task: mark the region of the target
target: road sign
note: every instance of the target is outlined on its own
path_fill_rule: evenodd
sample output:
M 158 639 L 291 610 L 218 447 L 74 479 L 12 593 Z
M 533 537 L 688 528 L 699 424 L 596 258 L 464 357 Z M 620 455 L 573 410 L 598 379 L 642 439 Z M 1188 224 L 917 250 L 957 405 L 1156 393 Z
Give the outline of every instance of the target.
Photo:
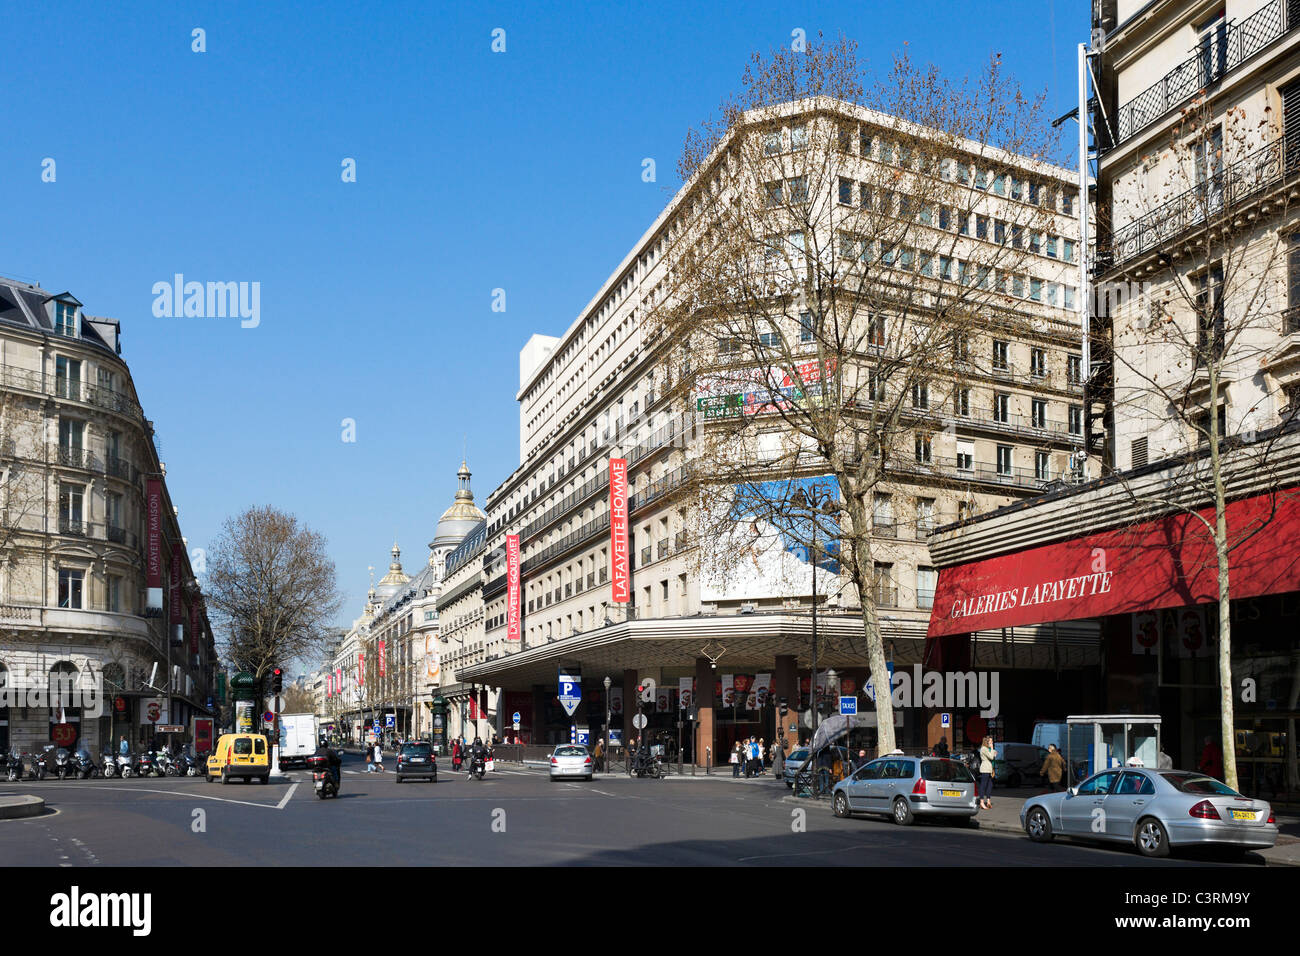
M 874 684 L 872 680 L 868 679 L 863 689 L 864 695 L 871 701 L 875 702 L 875 695 Z M 892 689 L 892 679 L 894 672 L 894 666 L 892 662 L 886 662 L 886 666 L 890 679 Z
M 644 714 L 638 714 L 633 717 L 633 726 L 638 729 L 643 729 L 647 723 L 647 719 Z
M 521 721 L 521 713 L 517 711 L 512 714 L 512 721 L 516 726 L 516 730 Z
M 181 725 L 161 725 L 156 729 L 161 733 L 185 733 L 185 727 Z
M 840 708 L 839 712 L 842 715 L 848 716 L 857 714 L 857 698 L 855 694 L 854 696 L 842 696 L 839 698 Z
M 941 716 L 941 727 L 946 729 L 951 726 L 951 713 L 943 713 Z
M 581 700 L 581 675 L 579 670 L 571 668 L 567 668 L 559 670 L 558 681 L 558 697 L 567 715 L 573 717 Z
M 521 729 L 521 722 L 517 720 L 513 722 L 513 730 L 517 732 Z
M 385 714 L 385 726 L 388 728 L 395 728 L 395 714 L 391 713 Z
M 266 711 L 263 715 L 263 723 L 272 723 L 275 717 L 274 713 L 270 711 Z

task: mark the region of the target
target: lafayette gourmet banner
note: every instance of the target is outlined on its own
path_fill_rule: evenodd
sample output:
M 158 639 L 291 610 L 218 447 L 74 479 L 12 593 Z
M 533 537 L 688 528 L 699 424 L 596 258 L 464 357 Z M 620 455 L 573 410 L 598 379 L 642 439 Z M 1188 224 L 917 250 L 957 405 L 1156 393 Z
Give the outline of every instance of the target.
M 627 460 L 611 458 L 609 462 L 610 490 L 611 577 L 612 599 L 613 603 L 628 603 L 630 598 L 630 586 L 628 541 Z
M 932 638 L 989 629 L 1203 604 L 1218 600 L 1215 548 L 1201 520 L 1192 515 L 1178 515 L 941 570 L 927 637 Z M 1295 542 L 1300 535 L 1300 489 L 1290 489 L 1273 496 L 1260 496 L 1230 503 L 1225 511 L 1230 540 L 1242 542 L 1230 553 L 1232 597 L 1242 598 L 1300 590 L 1300 563 L 1295 560 Z M 1213 521 L 1213 508 L 1199 514 Z
M 520 535 L 508 535 L 506 540 L 507 556 L 507 593 L 508 597 L 507 612 L 507 641 L 519 641 L 521 636 L 521 610 L 522 606 L 520 572 Z

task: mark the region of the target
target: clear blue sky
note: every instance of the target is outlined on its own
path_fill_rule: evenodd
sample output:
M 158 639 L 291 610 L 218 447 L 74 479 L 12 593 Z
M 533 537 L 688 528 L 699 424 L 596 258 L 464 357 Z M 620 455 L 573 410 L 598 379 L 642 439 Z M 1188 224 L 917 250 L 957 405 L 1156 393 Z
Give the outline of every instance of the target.
M 605 11 L 557 4 L 61 4 L 11 5 L 6 14 L 4 134 L 0 139 L 0 273 L 75 293 L 91 313 L 121 320 L 127 359 L 147 415 L 155 421 L 172 494 L 191 547 L 204 547 L 226 516 L 261 502 L 287 509 L 327 536 L 347 598 L 346 621 L 359 612 L 372 563 L 382 575 L 395 536 L 408 569 L 425 562 L 435 522 L 451 500 L 465 438 L 479 504 L 518 465 L 517 352 L 531 332 L 562 332 L 671 196 L 683 134 L 736 88 L 749 53 L 789 43 L 794 28 L 855 38 L 865 59 L 882 67 L 906 41 L 913 57 L 956 77 L 978 72 L 995 50 L 1028 91 L 1046 91 L 1053 117 L 1073 108 L 1075 45 L 1087 35 L 1084 0 L 1021 0 L 996 4 L 876 1 L 868 3 L 658 3 Z M 152 285 L 179 272 L 189 279 L 261 282 L 261 327 L 244 330 L 237 319 L 154 318 Z M 640 179 L 644 157 L 657 160 L 658 183 Z M 491 53 L 491 30 L 506 29 L 506 53 Z M 339 178 L 344 157 L 357 160 L 357 183 Z M 508 294 L 504 315 L 489 308 L 497 286 Z M 206 53 L 190 51 L 195 27 L 206 30 Z M 356 419 L 357 442 L 341 441 L 344 418 Z M 44 158 L 56 160 L 56 182 L 40 181 Z

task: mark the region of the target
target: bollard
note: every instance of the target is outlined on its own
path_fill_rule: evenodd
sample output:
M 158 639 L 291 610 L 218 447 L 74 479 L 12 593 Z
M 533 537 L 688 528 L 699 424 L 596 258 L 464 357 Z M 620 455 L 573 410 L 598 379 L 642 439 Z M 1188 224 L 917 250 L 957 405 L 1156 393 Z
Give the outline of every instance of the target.
M 706 775 L 711 775 L 711 747 L 706 747 Z

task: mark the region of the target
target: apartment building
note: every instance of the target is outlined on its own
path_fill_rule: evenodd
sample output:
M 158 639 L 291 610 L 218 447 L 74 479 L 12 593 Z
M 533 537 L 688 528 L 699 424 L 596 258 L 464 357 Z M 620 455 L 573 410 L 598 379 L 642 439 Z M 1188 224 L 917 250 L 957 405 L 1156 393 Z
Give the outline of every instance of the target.
M 0 277 L 0 589 L 0 685 L 14 692 L 63 682 L 68 689 L 98 696 L 98 707 L 86 696 L 70 706 L 23 706 L 0 700 L 0 747 L 36 748 L 54 739 L 66 747 L 79 739 L 95 750 L 125 735 L 135 747 L 161 734 L 160 727 L 182 727 L 169 736 L 174 745 L 190 739 L 193 717 L 212 716 L 217 657 L 201 594 L 168 489 L 152 422 L 146 419 L 123 356 L 120 323 L 90 315 L 70 292 L 52 294 L 36 285 Z
M 507 711 L 532 712 L 530 741 L 548 743 L 602 726 L 608 706 L 615 726 L 629 740 L 635 687 L 650 678 L 658 689 L 650 703 L 649 732 L 675 737 L 679 706 L 694 687 L 697 758 L 746 734 L 776 737 L 775 699 L 785 696 L 807 725 L 812 596 L 806 559 L 798 568 L 773 557 L 771 573 L 735 587 L 713 579 L 692 538 L 692 517 L 676 493 L 688 480 L 692 444 L 709 424 L 706 403 L 674 394 L 665 379 L 664 342 L 654 338 L 653 312 L 671 293 L 674 264 L 695 233 L 703 183 L 696 179 L 684 186 L 561 335 L 533 335 L 520 352 L 520 467 L 488 496 L 481 603 L 487 659 L 457 672 L 460 679 L 502 688 Z M 949 171 L 980 193 L 964 222 L 935 210 L 932 228 L 950 233 L 962 249 L 1015 243 L 1019 271 L 966 276 L 962 257 L 925 263 L 899 254 L 893 263 L 915 283 L 982 282 L 1025 320 L 1003 328 L 992 319 L 956 345 L 967 368 L 959 388 L 940 382 L 913 395 L 915 417 L 932 420 L 933 441 L 917 442 L 911 477 L 872 501 L 881 547 L 892 555 L 877 584 L 888 649 L 897 665 L 919 662 L 936 581 L 925 538 L 933 527 L 1037 493 L 1053 483 L 1076 479 L 1083 438 L 1077 275 L 1077 195 L 1072 172 L 1029 158 L 999 155 L 996 165 L 1017 175 L 993 175 L 987 155 L 974 151 Z M 779 135 L 789 149 L 816 123 L 852 130 L 834 186 L 836 204 L 860 205 L 866 166 L 898 161 L 886 152 L 887 118 L 842 103 L 789 104 Z M 819 583 L 818 695 L 866 686 L 868 676 L 860 646 L 861 622 L 856 595 L 829 574 Z M 1031 667 L 1096 665 L 1095 641 L 1086 627 L 1057 629 L 1054 644 L 1034 628 L 996 635 L 1001 647 L 1016 646 L 1028 687 Z M 627 460 L 631 594 L 627 603 L 611 600 L 610 459 Z M 508 641 L 507 537 L 520 538 L 520 640 Z M 559 710 L 554 689 L 559 666 L 584 675 L 583 707 L 571 718 Z M 771 687 L 771 694 L 740 694 L 715 714 L 714 699 L 721 686 Z M 1043 227 L 1034 231 L 1009 228 L 1015 207 L 1031 207 Z M 907 715 L 909 739 L 926 742 L 931 715 Z M 761 131 L 741 127 L 730 136 L 771 135 L 767 123 Z M 615 685 L 608 701 L 603 693 L 606 676 Z

